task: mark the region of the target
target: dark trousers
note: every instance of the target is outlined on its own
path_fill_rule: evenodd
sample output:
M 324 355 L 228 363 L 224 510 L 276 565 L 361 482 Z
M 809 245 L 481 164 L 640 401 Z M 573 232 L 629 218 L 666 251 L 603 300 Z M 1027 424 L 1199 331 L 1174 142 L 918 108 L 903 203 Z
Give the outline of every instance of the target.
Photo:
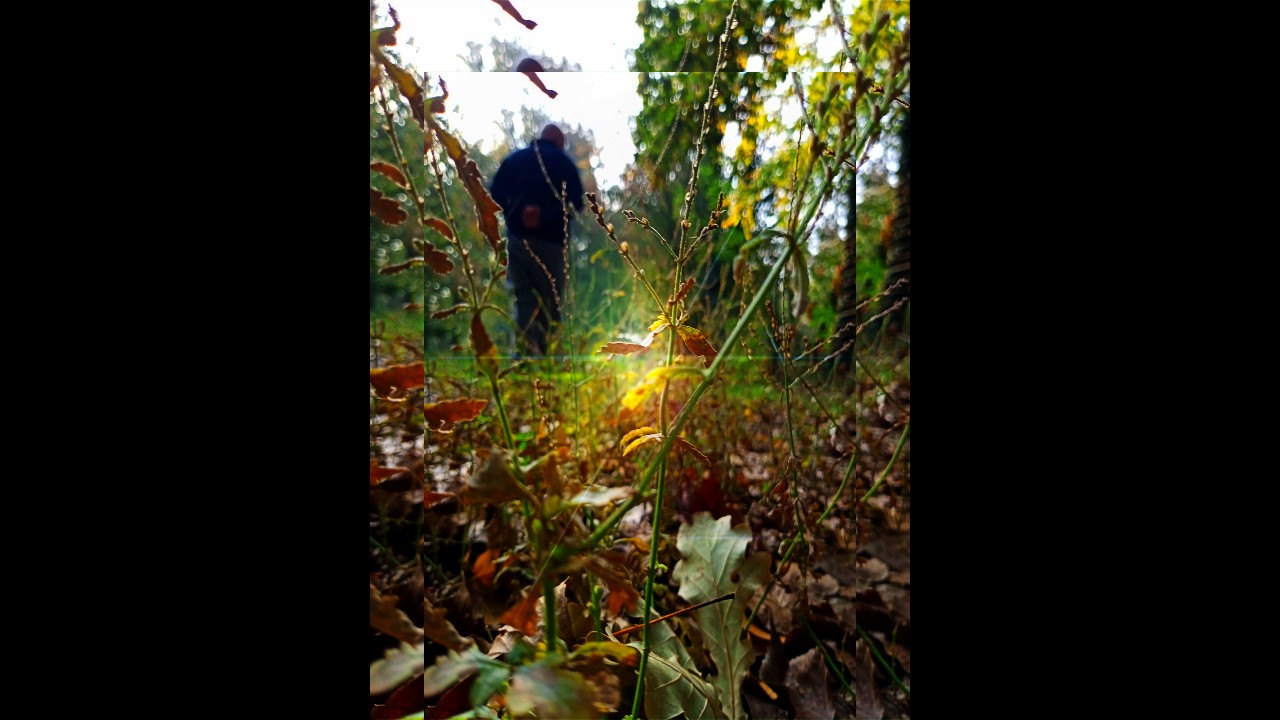
M 508 253 L 507 284 L 515 296 L 517 334 L 529 352 L 545 356 L 547 348 L 547 336 L 553 322 L 558 323 L 561 317 L 561 304 L 565 299 L 564 247 L 560 242 L 509 237 L 507 245 Z

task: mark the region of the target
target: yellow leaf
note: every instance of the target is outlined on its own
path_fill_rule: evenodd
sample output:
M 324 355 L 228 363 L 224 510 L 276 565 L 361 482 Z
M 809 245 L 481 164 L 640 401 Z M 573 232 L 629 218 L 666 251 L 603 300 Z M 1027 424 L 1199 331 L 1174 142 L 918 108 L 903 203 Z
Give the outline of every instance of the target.
M 645 426 L 633 430 L 624 435 L 618 444 L 624 446 L 633 439 L 641 435 L 652 433 L 660 432 L 657 428 Z
M 664 437 L 662 433 L 653 433 L 642 436 L 631 442 L 625 449 L 623 453 L 624 457 L 630 453 L 633 450 L 648 443 L 653 442 L 661 441 Z

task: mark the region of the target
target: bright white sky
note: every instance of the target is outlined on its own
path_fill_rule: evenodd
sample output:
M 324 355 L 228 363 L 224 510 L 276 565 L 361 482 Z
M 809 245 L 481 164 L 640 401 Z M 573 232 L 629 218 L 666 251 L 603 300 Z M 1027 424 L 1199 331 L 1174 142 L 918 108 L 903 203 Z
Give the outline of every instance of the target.
M 391 2 L 402 22 L 397 49 L 409 64 L 446 80 L 450 95 L 446 102 L 448 122 L 466 139 L 490 150 L 501 134 L 494 122 L 502 120 L 502 109 L 518 112 L 521 105 L 543 110 L 549 117 L 593 131 L 604 167 L 596 173 L 601 186 L 618 185 L 625 165 L 633 160 L 635 150 L 628 121 L 642 110 L 635 73 L 628 72 L 626 51 L 637 48 L 643 35 L 636 22 L 637 0 L 512 0 L 523 17 L 539 23 L 533 31 L 524 27 L 491 0 L 400 0 Z M 519 72 L 470 72 L 460 58 L 469 56 L 468 41 L 479 43 L 489 64 L 489 42 L 493 38 L 518 42 L 533 55 L 580 64 L 582 72 L 538 73 L 547 87 L 560 93 L 551 100 Z M 379 17 L 385 13 L 386 0 L 378 2 Z M 535 132 L 525 131 L 530 140 Z
M 518 112 L 521 105 L 540 109 L 554 120 L 593 131 L 603 167 L 595 173 L 601 187 L 617 186 L 626 165 L 633 161 L 635 151 L 629 123 L 643 108 L 637 91 L 638 75 L 628 71 L 627 51 L 636 49 L 644 36 L 636 22 L 637 0 L 511 0 L 524 18 L 538 22 L 536 29 L 528 30 L 491 0 L 392 0 L 402 23 L 396 48 L 408 63 L 446 81 L 450 95 L 446 102 L 448 122 L 467 140 L 490 150 L 501 135 L 497 125 L 504 109 Z M 549 98 L 519 72 L 470 72 L 461 58 L 469 56 L 468 41 L 481 44 L 486 63 L 492 62 L 488 45 L 493 38 L 518 42 L 533 55 L 580 65 L 583 72 L 547 72 L 538 74 L 548 88 L 559 92 L 556 99 Z M 832 56 L 840 42 L 830 33 L 818 38 L 810 28 L 796 35 L 801 44 L 816 41 L 820 56 Z M 385 10 L 389 0 L 378 0 L 379 25 L 391 24 Z M 798 110 L 791 101 L 780 104 L 785 120 L 793 119 Z M 733 123 L 725 140 L 727 152 L 732 153 L 738 137 Z M 537 130 L 525 129 L 524 135 L 530 140 Z M 749 63 L 747 70 L 759 70 L 758 63 Z

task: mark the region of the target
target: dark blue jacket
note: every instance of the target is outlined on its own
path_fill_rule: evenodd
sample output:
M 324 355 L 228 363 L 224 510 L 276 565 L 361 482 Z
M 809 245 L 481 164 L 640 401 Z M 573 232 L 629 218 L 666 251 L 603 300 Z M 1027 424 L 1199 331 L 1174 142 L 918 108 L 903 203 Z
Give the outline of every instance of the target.
M 509 235 L 546 240 L 562 243 L 564 236 L 563 209 L 558 196 L 562 182 L 567 183 L 569 205 L 579 211 L 583 209 L 583 188 L 577 167 L 568 155 L 561 151 L 551 142 L 539 139 L 526 148 L 516 151 L 503 160 L 491 184 L 490 191 L 494 199 L 503 209 Z M 535 154 L 535 146 L 540 155 L 555 189 L 553 194 Z M 526 227 L 525 220 L 538 216 L 539 228 Z

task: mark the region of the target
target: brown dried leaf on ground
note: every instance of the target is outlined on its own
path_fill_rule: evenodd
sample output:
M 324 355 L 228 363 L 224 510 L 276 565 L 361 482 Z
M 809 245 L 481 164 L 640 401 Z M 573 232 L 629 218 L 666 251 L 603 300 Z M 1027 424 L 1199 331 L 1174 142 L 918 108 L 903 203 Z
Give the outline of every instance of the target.
M 833 720 L 835 713 L 835 707 L 831 691 L 831 680 L 826 665 L 819 648 L 815 647 L 790 661 L 786 677 L 786 683 L 797 718 L 810 718 L 818 720 Z
M 409 469 L 402 467 L 388 467 L 378 466 L 374 461 L 370 461 L 370 485 L 373 486 L 377 485 L 386 479 L 401 473 L 410 473 Z
M 525 596 L 503 614 L 500 620 L 501 623 L 511 626 L 526 636 L 532 636 L 537 633 L 538 621 L 538 608 L 542 601 L 542 594 L 533 588 L 527 590 Z
M 393 596 L 383 597 L 377 588 L 371 583 L 369 587 L 370 611 L 370 624 L 376 630 L 390 636 L 407 643 L 413 644 L 422 642 L 424 631 L 413 624 L 406 614 L 396 607 L 397 598 Z
M 858 719 L 875 720 L 882 720 L 885 716 L 885 710 L 876 681 L 876 668 L 868 645 L 863 640 L 859 640 L 856 652 L 856 666 L 854 672 L 854 688 L 856 695 L 856 710 Z
M 471 644 L 471 641 L 461 636 L 453 625 L 446 617 L 447 613 L 444 608 L 436 608 L 429 599 L 424 597 L 424 625 L 423 632 L 427 637 L 443 646 L 452 650 L 459 650 Z

